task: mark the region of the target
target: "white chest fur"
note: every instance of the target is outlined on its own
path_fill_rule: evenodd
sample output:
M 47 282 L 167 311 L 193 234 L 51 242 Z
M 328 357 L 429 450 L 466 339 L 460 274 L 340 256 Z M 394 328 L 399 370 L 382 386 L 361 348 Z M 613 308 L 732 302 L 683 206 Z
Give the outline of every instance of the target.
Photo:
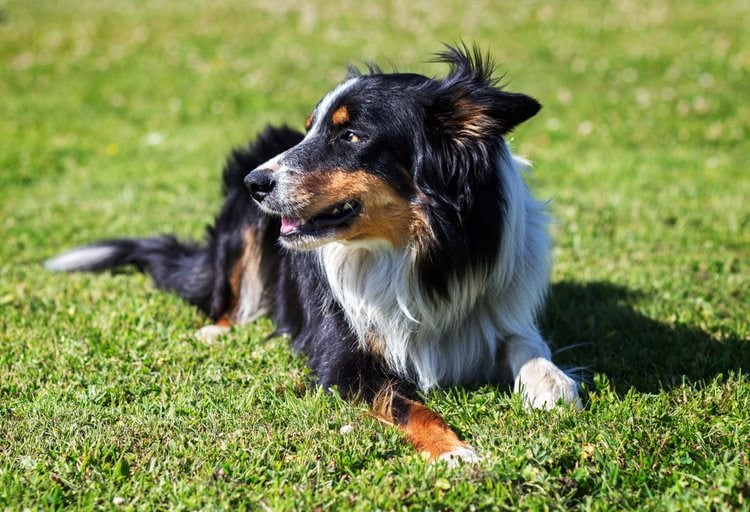
M 497 345 L 497 330 L 492 319 L 492 309 L 483 297 L 477 297 L 476 283 L 464 283 L 462 287 L 454 286 L 453 300 L 434 302 L 425 297 L 413 272 L 409 254 L 405 251 L 374 251 L 337 244 L 329 244 L 320 250 L 322 264 L 336 299 L 343 307 L 351 326 L 364 348 L 371 336 L 379 343 L 388 366 L 399 375 L 413 377 L 423 390 L 458 383 L 478 377 L 489 378 L 496 369 L 494 364 Z
M 502 223 L 502 240 L 495 265 L 488 269 L 475 269 L 449 281 L 447 298 L 436 300 L 426 295 L 414 269 L 414 254 L 410 249 L 374 248 L 332 243 L 318 249 L 320 260 L 335 297 L 345 311 L 351 327 L 365 349 L 370 339 L 375 338 L 389 367 L 399 375 L 414 379 L 423 390 L 474 381 L 493 380 L 506 368 L 498 353 L 505 338 L 512 336 L 538 337 L 535 318 L 547 288 L 549 273 L 549 243 L 543 206 L 531 198 L 521 176 L 522 160 L 507 157 L 497 164 L 507 202 L 504 218 L 496 220 Z

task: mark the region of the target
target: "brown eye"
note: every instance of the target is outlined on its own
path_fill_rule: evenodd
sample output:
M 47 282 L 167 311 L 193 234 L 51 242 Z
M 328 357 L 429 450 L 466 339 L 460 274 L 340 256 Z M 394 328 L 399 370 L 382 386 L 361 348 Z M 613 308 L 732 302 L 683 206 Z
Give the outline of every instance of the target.
M 350 143 L 357 143 L 361 141 L 362 139 L 361 137 L 353 132 L 349 131 L 347 131 L 342 134 L 341 139 L 346 141 Z

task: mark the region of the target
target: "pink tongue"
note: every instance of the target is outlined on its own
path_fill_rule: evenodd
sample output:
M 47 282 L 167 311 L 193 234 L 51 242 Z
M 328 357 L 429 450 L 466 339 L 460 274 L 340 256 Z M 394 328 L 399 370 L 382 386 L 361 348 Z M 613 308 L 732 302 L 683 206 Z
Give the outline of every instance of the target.
M 303 222 L 299 219 L 282 218 L 281 221 L 280 234 L 284 235 L 288 234 L 300 228 Z

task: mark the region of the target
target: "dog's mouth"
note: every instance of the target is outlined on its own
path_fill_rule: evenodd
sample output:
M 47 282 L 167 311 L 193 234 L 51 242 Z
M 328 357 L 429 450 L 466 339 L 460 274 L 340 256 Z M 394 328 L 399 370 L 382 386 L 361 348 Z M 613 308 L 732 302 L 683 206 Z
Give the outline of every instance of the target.
M 283 239 L 291 241 L 297 238 L 306 237 L 319 237 L 328 236 L 351 225 L 352 221 L 362 212 L 362 204 L 355 200 L 349 200 L 335 205 L 308 219 L 289 217 L 282 217 L 281 221 L 280 234 Z

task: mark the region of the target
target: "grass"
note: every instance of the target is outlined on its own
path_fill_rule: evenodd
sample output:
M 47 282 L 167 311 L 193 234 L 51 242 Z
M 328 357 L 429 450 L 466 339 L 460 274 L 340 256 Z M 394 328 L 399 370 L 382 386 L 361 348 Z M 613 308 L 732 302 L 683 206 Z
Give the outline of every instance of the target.
M 733 510 L 750 508 L 750 321 L 750 203 L 749 154 L 750 13 L 744 1 L 519 2 L 502 8 L 491 2 L 368 2 L 189 2 L 38 1 L 0 0 L 0 321 L 0 509 L 372 509 Z M 425 63 L 440 44 L 462 38 L 491 49 L 512 87 L 541 99 L 545 110 L 514 134 L 513 147 L 536 163 L 531 183 L 538 196 L 552 198 L 557 246 L 552 292 L 543 324 L 563 364 L 585 366 L 589 401 L 583 411 L 526 412 L 517 398 L 496 387 L 444 390 L 425 397 L 484 456 L 481 464 L 453 469 L 424 462 L 394 431 L 370 418 L 365 410 L 315 389 L 303 363 L 264 320 L 209 346 L 191 336 L 206 320 L 174 297 L 154 290 L 140 274 L 50 275 L 40 262 L 67 247 L 103 237 L 171 232 L 198 238 L 220 204 L 218 176 L 225 154 L 270 122 L 300 126 L 311 106 L 345 74 L 345 63 L 371 61 L 435 75 L 445 70 Z

